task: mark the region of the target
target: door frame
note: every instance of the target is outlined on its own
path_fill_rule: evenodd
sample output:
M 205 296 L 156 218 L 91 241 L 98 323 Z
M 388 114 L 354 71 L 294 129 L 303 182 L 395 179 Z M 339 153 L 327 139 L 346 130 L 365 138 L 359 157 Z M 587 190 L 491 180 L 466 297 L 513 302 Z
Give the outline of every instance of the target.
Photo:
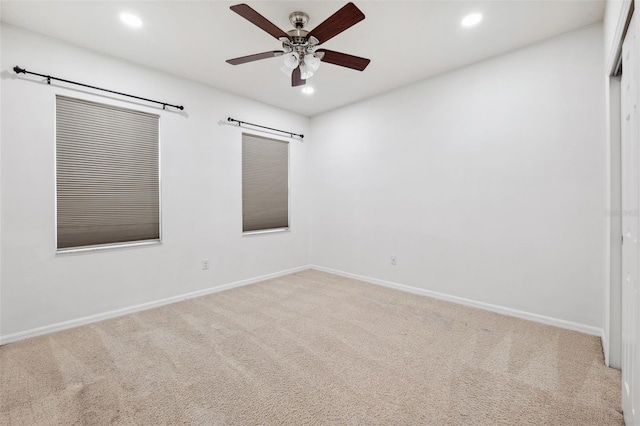
M 634 0 L 624 0 L 619 11 L 616 21 L 616 27 L 609 56 L 606 60 L 605 68 L 606 72 L 605 90 L 606 112 L 606 157 L 605 214 L 605 258 L 603 300 L 603 325 L 602 344 L 606 366 L 621 368 L 621 294 L 622 276 L 621 269 L 622 261 L 621 238 L 622 234 L 621 225 L 622 212 L 621 205 L 621 107 L 620 69 L 622 45 L 634 8 Z M 640 4 L 640 0 L 635 0 Z

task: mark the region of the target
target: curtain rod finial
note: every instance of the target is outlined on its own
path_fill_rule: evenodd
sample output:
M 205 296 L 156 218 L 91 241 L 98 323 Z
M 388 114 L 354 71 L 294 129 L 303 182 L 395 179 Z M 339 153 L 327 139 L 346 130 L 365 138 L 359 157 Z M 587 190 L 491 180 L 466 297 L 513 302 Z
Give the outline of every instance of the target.
M 26 71 L 25 69 L 18 66 L 16 66 L 13 69 L 17 74 L 21 73 L 25 73 Z

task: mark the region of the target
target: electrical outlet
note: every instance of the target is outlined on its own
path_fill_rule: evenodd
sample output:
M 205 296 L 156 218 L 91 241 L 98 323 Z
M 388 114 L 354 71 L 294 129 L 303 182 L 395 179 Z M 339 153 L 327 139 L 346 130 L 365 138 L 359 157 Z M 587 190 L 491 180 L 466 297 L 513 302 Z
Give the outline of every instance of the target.
M 203 259 L 202 262 L 202 270 L 209 270 L 210 268 L 210 263 L 209 259 Z
M 393 255 L 391 256 L 390 257 L 390 264 L 392 265 L 396 265 L 397 263 L 397 256 Z

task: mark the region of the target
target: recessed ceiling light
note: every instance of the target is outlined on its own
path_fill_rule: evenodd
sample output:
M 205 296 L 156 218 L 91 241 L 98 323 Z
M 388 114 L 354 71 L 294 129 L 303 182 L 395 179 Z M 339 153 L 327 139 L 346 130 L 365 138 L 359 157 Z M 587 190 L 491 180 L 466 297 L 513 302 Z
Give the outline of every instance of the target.
M 303 93 L 309 95 L 313 93 L 314 93 L 314 88 L 310 86 L 306 86 L 308 87 L 304 87 L 302 90 Z
M 461 25 L 466 27 L 470 27 L 475 25 L 482 21 L 482 15 L 479 13 L 473 13 L 464 17 L 461 22 Z
M 132 14 L 128 13 L 121 13 L 120 15 L 120 19 L 126 24 L 132 27 L 137 28 L 141 27 L 142 25 L 142 20 L 138 17 Z

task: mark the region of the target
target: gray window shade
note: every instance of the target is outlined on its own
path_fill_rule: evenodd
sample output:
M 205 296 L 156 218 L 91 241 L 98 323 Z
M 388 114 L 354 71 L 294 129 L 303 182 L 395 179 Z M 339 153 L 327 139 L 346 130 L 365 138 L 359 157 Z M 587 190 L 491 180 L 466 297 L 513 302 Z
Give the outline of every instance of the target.
M 57 196 L 57 245 L 59 249 L 147 240 L 160 240 L 159 215 L 159 117 L 154 115 L 67 97 L 56 96 L 56 162 Z
M 260 137 L 243 133 L 242 142 L 242 189 L 243 211 L 243 232 L 247 232 L 283 228 L 289 228 L 288 169 L 288 142 Z

